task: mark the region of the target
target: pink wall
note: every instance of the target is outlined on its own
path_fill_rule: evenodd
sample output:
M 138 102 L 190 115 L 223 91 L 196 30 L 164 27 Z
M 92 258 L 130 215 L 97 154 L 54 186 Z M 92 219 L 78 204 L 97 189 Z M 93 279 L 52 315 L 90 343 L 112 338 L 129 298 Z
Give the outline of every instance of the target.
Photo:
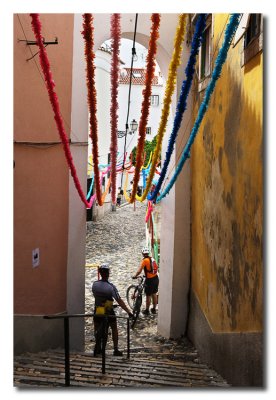
M 52 313 L 61 312 L 66 309 L 66 283 L 68 228 L 68 209 L 69 173 L 62 146 L 59 144 L 48 147 L 34 147 L 16 143 L 14 151 L 15 166 L 14 171 L 14 310 L 16 314 L 25 313 Z M 16 14 L 14 18 L 14 141 L 46 142 L 60 141 L 54 121 L 53 115 L 46 88 L 39 71 L 41 71 L 38 55 L 32 60 L 25 62 L 30 55 L 30 48 L 23 43 L 16 40 L 25 38 L 20 24 L 22 24 L 27 39 L 34 40 L 30 24 L 31 20 L 28 14 L 19 14 L 20 21 Z M 59 45 L 48 45 L 47 50 L 63 117 L 68 137 L 70 130 L 71 108 L 73 14 L 45 14 L 41 16 L 43 37 L 47 40 L 54 40 L 56 35 L 59 41 Z M 32 251 L 35 247 L 40 249 L 40 265 L 35 269 L 32 265 Z M 37 50 L 37 46 L 30 46 L 34 54 Z

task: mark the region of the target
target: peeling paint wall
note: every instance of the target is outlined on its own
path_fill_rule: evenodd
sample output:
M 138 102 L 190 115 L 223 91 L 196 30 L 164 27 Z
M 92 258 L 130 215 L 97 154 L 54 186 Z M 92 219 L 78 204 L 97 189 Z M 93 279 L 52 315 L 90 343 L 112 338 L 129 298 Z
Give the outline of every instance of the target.
M 262 332 L 262 322 L 263 256 L 262 252 L 263 230 L 262 226 L 263 212 L 263 159 L 262 110 L 263 92 L 262 79 L 263 60 L 262 51 L 241 67 L 241 55 L 243 48 L 243 39 L 234 47 L 230 47 L 226 63 L 223 68 L 222 75 L 217 84 L 200 130 L 193 146 L 191 159 L 192 183 L 192 289 L 213 332 Z M 218 50 L 222 42 L 221 34 L 227 18 L 228 14 L 215 14 L 214 19 L 214 35 L 213 40 L 214 48 Z M 202 98 L 202 92 L 198 98 L 198 107 Z

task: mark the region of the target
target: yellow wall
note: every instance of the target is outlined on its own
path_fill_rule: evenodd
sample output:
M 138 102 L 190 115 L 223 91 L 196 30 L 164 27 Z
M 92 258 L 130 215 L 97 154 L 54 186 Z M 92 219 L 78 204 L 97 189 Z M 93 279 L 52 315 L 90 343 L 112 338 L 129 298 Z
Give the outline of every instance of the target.
M 262 79 L 263 61 L 262 52 L 257 55 L 242 68 L 240 63 L 243 39 L 234 47 L 230 47 L 227 59 L 222 71 L 222 75 L 217 84 L 193 147 L 191 160 L 192 180 L 192 288 L 213 332 L 257 332 L 262 330 L 262 289 L 263 285 L 262 262 L 263 164 L 262 151 L 262 113 L 263 95 Z M 228 16 L 227 14 L 215 14 L 213 45 L 217 52 L 221 45 L 223 37 L 222 33 Z M 197 101 L 199 106 L 202 93 Z

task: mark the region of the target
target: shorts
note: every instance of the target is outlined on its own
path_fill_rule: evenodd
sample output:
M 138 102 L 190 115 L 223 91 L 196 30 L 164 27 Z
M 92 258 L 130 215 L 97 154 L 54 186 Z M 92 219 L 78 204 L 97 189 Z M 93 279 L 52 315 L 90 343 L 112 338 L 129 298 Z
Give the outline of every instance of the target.
M 148 295 L 152 295 L 157 293 L 158 291 L 159 282 L 159 278 L 160 277 L 156 276 L 152 278 L 146 278 L 145 285 L 145 294 Z

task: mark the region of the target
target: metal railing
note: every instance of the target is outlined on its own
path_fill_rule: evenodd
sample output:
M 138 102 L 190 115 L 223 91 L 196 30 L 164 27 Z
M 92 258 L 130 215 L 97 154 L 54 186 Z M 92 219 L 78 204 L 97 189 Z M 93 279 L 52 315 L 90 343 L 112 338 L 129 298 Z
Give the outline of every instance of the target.
M 65 386 L 70 386 L 70 333 L 69 318 L 83 318 L 92 317 L 96 316 L 104 319 L 103 324 L 107 324 L 109 318 L 122 319 L 127 319 L 127 358 L 130 358 L 130 324 L 129 317 L 120 316 L 112 315 L 101 315 L 89 313 L 87 314 L 74 314 L 52 315 L 44 315 L 43 318 L 46 319 L 64 319 L 64 345 L 65 359 L 64 363 L 65 369 Z M 106 359 L 105 352 L 105 346 L 103 346 L 102 357 L 102 373 L 105 374 L 105 363 Z

